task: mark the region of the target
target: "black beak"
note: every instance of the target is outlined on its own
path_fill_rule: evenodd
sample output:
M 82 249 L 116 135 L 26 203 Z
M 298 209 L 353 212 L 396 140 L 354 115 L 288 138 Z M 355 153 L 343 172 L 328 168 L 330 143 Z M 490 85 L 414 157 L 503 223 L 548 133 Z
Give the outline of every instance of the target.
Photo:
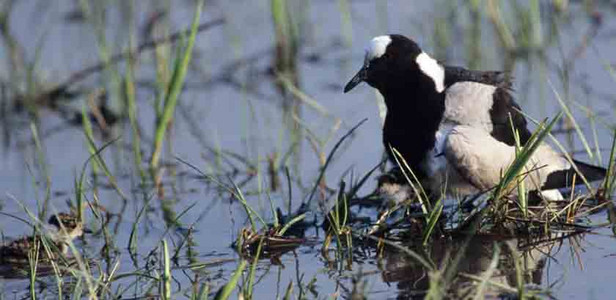
M 90 234 L 94 233 L 91 229 L 87 228 L 83 228 L 83 232 L 86 234 Z
M 347 93 L 367 78 L 367 70 L 366 66 L 363 66 L 353 78 L 348 82 L 344 88 L 344 93 Z

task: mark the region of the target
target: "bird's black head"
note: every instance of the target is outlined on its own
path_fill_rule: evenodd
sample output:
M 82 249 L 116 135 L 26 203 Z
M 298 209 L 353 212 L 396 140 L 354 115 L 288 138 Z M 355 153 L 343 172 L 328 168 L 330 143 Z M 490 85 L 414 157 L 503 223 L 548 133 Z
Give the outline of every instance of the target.
M 409 84 L 421 86 L 432 86 L 438 93 L 442 92 L 444 83 L 444 70 L 441 65 L 421 50 L 421 48 L 413 41 L 405 36 L 392 34 L 388 35 L 379 36 L 372 39 L 367 50 L 363 66 L 360 70 L 347 84 L 344 89 L 345 94 L 363 81 L 377 89 L 383 94 L 389 89 L 396 89 L 402 87 L 408 87 Z

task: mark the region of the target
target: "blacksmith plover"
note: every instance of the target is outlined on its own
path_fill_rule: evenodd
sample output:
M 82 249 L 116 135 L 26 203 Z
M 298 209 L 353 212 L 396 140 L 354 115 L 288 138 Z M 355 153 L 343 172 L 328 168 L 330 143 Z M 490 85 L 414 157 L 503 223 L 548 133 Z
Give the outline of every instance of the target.
M 415 42 L 401 35 L 384 35 L 372 39 L 367 50 L 363 67 L 344 88 L 345 94 L 363 81 L 375 88 L 383 95 L 387 109 L 383 132 L 383 141 L 388 152 L 390 160 L 394 161 L 390 146 L 399 152 L 428 191 L 440 191 L 446 182 L 449 195 L 465 196 L 488 190 L 497 185 L 503 173 L 515 158 L 515 137 L 511 125 L 519 132 L 520 141 L 523 146 L 532 135 L 527 126 L 527 122 L 518 105 L 513 99 L 503 74 L 499 72 L 470 71 L 463 68 L 444 66 L 421 50 Z M 574 175 L 582 175 L 589 181 L 601 180 L 605 175 L 605 169 L 576 161 L 577 173 L 569 161 L 546 144 L 541 144 L 527 164 L 528 175 L 525 179 L 527 190 L 537 191 L 550 200 L 561 200 L 562 196 L 556 189 L 570 186 Z

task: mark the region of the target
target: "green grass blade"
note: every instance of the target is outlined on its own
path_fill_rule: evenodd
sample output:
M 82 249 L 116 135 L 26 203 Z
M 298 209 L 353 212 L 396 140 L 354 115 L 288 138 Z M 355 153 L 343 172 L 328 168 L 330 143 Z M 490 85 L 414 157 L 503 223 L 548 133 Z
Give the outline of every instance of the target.
M 133 59 L 129 57 L 128 64 L 126 68 L 125 80 L 124 81 L 124 87 L 129 120 L 132 132 L 132 148 L 135 166 L 139 173 L 142 185 L 145 183 L 146 172 L 142 166 L 141 146 L 141 141 L 137 116 L 137 107 L 135 95 L 135 85 L 133 77 L 133 73 L 134 63 Z
M 45 197 L 42 205 L 40 205 L 38 197 L 37 198 L 38 211 L 39 217 L 45 216 L 47 212 L 48 208 L 49 201 L 51 194 L 51 179 L 47 163 L 46 162 L 45 155 L 36 124 L 33 121 L 30 125 L 32 136 L 36 149 L 37 159 L 38 164 L 42 171 L 45 178 Z
M 110 170 L 100 154 L 97 150 L 97 146 L 95 142 L 90 121 L 85 108 L 85 103 L 82 107 L 82 119 L 84 126 L 84 132 L 90 153 L 93 161 L 92 164 L 93 173 L 96 174 L 96 170 L 100 167 L 105 175 L 109 181 L 110 185 L 114 188 L 118 195 L 124 199 L 128 199 L 125 194 L 119 186 L 115 177 Z
M 314 196 L 318 188 L 326 170 L 332 160 L 334 155 L 337 150 L 346 139 L 352 135 L 354 131 L 362 125 L 368 119 L 364 119 L 353 127 L 342 137 L 340 139 L 334 146 L 328 155 L 325 163 L 321 169 L 318 177 L 312 189 L 306 202 L 306 205 L 310 206 L 310 203 Z
M 527 196 L 526 191 L 525 182 L 523 177 L 518 177 L 517 185 L 518 195 L 518 200 L 524 217 L 528 217 L 528 211 Z M 516 156 L 519 156 L 522 150 L 522 147 L 519 134 L 519 131 L 515 129 L 511 115 L 509 115 L 509 121 L 510 125 L 515 141 L 515 152 Z
M 135 253 L 137 249 L 138 237 L 138 225 L 141 219 L 141 218 L 149 206 L 149 202 L 154 197 L 149 197 L 140 210 L 137 215 L 135 220 L 132 225 L 132 227 L 129 238 L 129 242 L 128 247 L 129 251 Z
M 294 281 L 290 280 L 285 292 L 285 294 L 283 298 L 285 300 L 290 300 L 292 299 L 293 289 L 293 282 Z
M 421 205 L 424 215 L 428 216 L 431 210 L 431 205 L 427 194 L 424 189 L 419 180 L 416 176 L 414 172 L 407 163 L 398 150 L 390 146 L 391 151 L 394 153 L 394 158 L 397 164 L 400 168 L 406 180 L 414 191 Z
M 94 135 L 91 122 L 89 118 L 89 115 L 86 108 L 86 103 L 82 103 L 82 122 L 84 134 L 86 138 L 87 142 L 88 150 L 92 156 L 96 151 L 96 146 L 94 142 Z M 99 165 L 98 167 L 100 158 L 96 157 L 93 162 L 91 167 L 92 169 L 92 173 L 96 175 L 98 173 Z
M 613 193 L 614 183 L 616 179 L 615 173 L 616 173 L 615 165 L 616 161 L 615 162 L 616 154 L 616 130 L 614 130 L 611 147 L 608 166 L 607 167 L 607 172 L 604 181 L 603 185 L 604 189 L 604 195 L 609 199 Z
M 531 137 L 527 143 L 516 157 L 504 174 L 503 177 L 493 192 L 494 199 L 501 199 L 507 191 L 507 189 L 510 185 L 524 169 L 535 151 L 541 144 L 548 135 L 555 124 L 561 118 L 563 113 L 561 111 L 548 125 L 540 124 L 539 128 Z
M 198 300 L 206 300 L 208 299 L 209 289 L 209 284 L 207 283 L 203 283 L 200 288 L 199 291 L 199 293 L 196 298 Z
M 164 106 L 161 118 L 157 121 L 157 125 L 155 133 L 154 146 L 154 151 L 151 158 L 150 164 L 153 169 L 158 167 L 165 133 L 172 118 L 183 86 L 188 67 L 192 57 L 192 51 L 195 41 L 203 4 L 203 0 L 198 0 L 193 19 L 187 45 L 177 62 L 167 94 L 166 94 Z
M 285 225 L 278 233 L 278 235 L 284 235 L 285 232 L 292 226 L 296 223 L 302 221 L 306 216 L 306 214 L 305 213 L 295 217 L 286 224 Z
M 167 242 L 164 238 L 162 242 L 163 258 L 163 262 L 162 260 L 163 266 L 162 287 L 162 291 L 161 295 L 162 299 L 166 300 L 171 299 L 171 263 L 168 248 Z
M 423 237 L 423 246 L 427 245 L 428 241 L 434 230 L 442 213 L 444 205 L 443 204 L 443 197 L 441 197 L 435 205 L 435 206 L 428 216 L 428 220 L 426 229 L 424 230 Z
M 257 229 L 256 224 L 253 218 L 254 215 L 260 222 L 261 222 L 263 226 L 267 226 L 267 224 L 261 216 L 249 205 L 240 188 L 232 181 L 232 182 L 234 189 L 234 194 L 241 204 L 245 210 L 252 228 L 253 232 L 257 232 Z
M 576 121 L 568 105 L 564 103 L 564 100 L 560 96 L 556 89 L 553 85 L 551 81 L 547 81 L 561 107 L 567 117 L 572 123 L 579 138 L 583 145 L 585 150 L 587 153 L 589 158 L 594 159 L 594 154 L 590 146 L 583 133 L 581 128 Z
M 261 256 L 262 247 L 264 242 L 264 238 L 262 237 L 259 242 L 255 256 L 251 265 L 248 277 L 249 277 L 248 287 L 247 291 L 244 291 L 245 296 L 246 294 L 246 299 L 252 299 L 253 293 L 254 283 L 256 275 L 256 270 L 259 260 L 260 254 Z
M 234 273 L 228 283 L 222 288 L 220 292 L 216 295 L 215 300 L 224 300 L 228 299 L 233 291 L 233 290 L 238 284 L 239 278 L 240 280 L 241 275 L 245 268 L 247 263 L 246 260 L 241 260 L 236 269 Z

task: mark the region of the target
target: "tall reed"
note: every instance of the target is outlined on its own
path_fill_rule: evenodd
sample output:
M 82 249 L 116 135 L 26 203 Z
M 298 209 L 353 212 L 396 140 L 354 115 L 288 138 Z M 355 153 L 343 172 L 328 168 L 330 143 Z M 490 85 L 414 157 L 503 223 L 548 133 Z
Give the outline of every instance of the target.
M 154 135 L 153 151 L 150 162 L 150 168 L 155 169 L 159 166 L 159 162 L 162 151 L 163 141 L 168 128 L 172 120 L 184 83 L 186 75 L 192 56 L 192 54 L 204 0 L 197 1 L 190 32 L 186 45 L 181 44 L 180 51 L 178 51 L 174 66 L 173 74 L 164 99 L 162 114 L 156 121 L 155 136 Z

